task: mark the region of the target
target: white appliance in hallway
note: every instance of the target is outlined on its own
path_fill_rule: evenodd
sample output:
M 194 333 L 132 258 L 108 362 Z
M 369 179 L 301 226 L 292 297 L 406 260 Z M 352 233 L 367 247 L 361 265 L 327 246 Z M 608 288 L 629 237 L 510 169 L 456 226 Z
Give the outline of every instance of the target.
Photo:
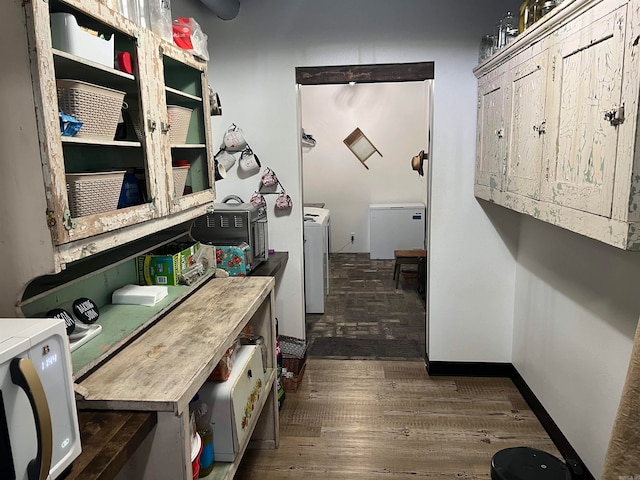
M 389 203 L 385 204 L 370 204 L 370 259 L 394 259 L 394 250 L 403 249 L 425 249 L 425 213 L 426 209 L 424 203 Z
M 329 249 L 330 213 L 328 209 L 312 207 L 304 207 L 304 259 L 305 281 L 305 308 L 307 313 L 324 313 L 325 299 L 330 286 L 329 275 Z

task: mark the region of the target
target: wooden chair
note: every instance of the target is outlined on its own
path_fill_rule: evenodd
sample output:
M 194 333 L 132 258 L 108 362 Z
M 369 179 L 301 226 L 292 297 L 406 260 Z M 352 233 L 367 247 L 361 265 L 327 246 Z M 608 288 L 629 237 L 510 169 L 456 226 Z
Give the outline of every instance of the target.
M 394 250 L 395 265 L 394 266 L 394 273 L 393 277 L 396 281 L 395 288 L 397 289 L 399 287 L 399 283 L 402 265 L 411 264 L 417 265 L 419 257 L 426 257 L 428 251 L 417 249 L 410 250 Z

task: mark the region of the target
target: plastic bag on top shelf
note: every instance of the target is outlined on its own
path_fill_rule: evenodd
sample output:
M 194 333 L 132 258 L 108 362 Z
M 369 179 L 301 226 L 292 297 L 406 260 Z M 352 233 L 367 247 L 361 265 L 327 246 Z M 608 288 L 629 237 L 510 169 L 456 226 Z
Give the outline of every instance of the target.
M 164 39 L 170 42 L 172 41 L 172 26 L 171 5 L 170 0 L 150 0 L 148 2 L 151 30 L 155 33 L 159 35 Z
M 173 39 L 175 44 L 181 48 L 190 51 L 195 55 L 208 61 L 209 57 L 207 44 L 208 38 L 206 34 L 202 30 L 198 23 L 192 18 L 181 17 L 173 20 Z

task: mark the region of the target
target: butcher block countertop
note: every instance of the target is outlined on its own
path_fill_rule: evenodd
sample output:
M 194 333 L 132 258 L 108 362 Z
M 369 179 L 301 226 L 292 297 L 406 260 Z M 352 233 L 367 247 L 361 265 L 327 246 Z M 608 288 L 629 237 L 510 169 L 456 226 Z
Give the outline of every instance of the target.
M 190 401 L 247 322 L 258 310 L 268 296 L 273 307 L 273 292 L 275 281 L 273 277 L 230 277 L 226 278 L 213 278 L 192 294 L 139 337 L 81 382 L 84 398 L 78 400 L 78 408 L 121 410 L 148 410 L 174 412 L 179 415 L 186 409 Z

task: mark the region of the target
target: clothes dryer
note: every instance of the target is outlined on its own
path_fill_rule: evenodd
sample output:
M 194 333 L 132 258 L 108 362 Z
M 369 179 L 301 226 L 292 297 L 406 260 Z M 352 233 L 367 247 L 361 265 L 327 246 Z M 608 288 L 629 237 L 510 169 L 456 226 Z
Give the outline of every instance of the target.
M 305 281 L 305 308 L 307 313 L 324 313 L 325 298 L 328 293 L 330 285 L 329 245 L 330 227 L 330 211 L 327 209 L 311 207 L 304 207 L 304 259 Z

